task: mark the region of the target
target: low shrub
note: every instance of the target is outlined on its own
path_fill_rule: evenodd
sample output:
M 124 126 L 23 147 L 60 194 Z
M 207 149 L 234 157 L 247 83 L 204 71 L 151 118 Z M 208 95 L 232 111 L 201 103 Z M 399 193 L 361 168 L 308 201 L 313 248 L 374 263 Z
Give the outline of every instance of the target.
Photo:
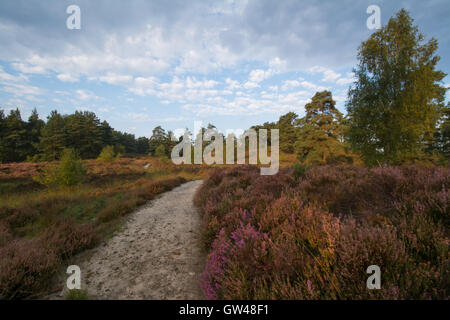
M 75 150 L 71 149 L 64 149 L 61 159 L 58 165 L 54 164 L 49 164 L 44 167 L 41 174 L 34 177 L 35 180 L 44 185 L 48 187 L 59 186 L 71 186 L 75 185 L 80 184 L 85 180 L 86 176 L 87 170 L 82 161 L 79 157 Z
M 54 249 L 48 246 L 43 246 L 41 241 L 34 239 L 22 239 L 11 242 L 6 246 L 0 249 L 0 299 L 19 299 L 40 291 L 44 289 L 59 266 L 61 261 Z
M 215 170 L 206 180 L 195 196 L 195 202 L 203 215 L 203 242 L 209 253 L 201 284 L 207 298 L 214 299 L 449 299 L 450 267 L 448 217 L 450 170 L 445 168 L 412 166 L 372 168 L 344 165 L 311 167 L 306 170 L 283 168 L 276 176 L 261 176 L 255 167 L 244 166 Z M 371 264 L 381 267 L 382 290 L 368 290 L 366 286 L 367 275 L 366 270 Z
M 66 300 L 89 300 L 89 296 L 86 290 L 78 289 L 72 289 L 71 291 L 70 289 L 65 297 Z
M 113 146 L 105 146 L 97 158 L 98 161 L 107 162 L 112 162 L 115 158 L 116 155 Z

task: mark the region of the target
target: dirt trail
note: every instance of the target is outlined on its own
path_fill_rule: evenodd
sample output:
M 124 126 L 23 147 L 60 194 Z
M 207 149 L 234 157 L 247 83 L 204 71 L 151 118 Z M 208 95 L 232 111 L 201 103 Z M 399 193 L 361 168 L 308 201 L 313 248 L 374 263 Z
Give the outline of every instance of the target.
M 193 181 L 182 185 L 166 193 L 151 202 L 146 206 L 130 215 L 129 221 L 125 225 L 123 229 L 102 245 L 86 252 L 76 257 L 73 263 L 78 265 L 81 269 L 82 277 L 82 288 L 87 289 L 90 299 L 203 299 L 203 295 L 199 287 L 199 278 L 205 259 L 200 246 L 199 237 L 201 218 L 193 203 L 193 197 L 196 190 L 201 185 L 201 181 Z

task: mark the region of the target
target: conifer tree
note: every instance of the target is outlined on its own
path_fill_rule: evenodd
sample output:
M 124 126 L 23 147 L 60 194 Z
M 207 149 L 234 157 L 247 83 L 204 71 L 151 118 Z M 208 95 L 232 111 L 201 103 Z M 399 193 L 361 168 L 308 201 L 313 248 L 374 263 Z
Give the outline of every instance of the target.
M 322 91 L 315 94 L 311 102 L 305 106 L 306 112 L 306 116 L 298 121 L 300 127 L 297 140 L 294 145 L 297 156 L 300 161 L 306 165 L 342 162 L 352 162 L 352 156 L 343 141 L 343 133 L 344 129 L 343 122 L 343 117 L 341 113 L 335 106 L 335 102 L 330 91 Z
M 9 115 L 4 119 L 4 127 L 2 141 L 2 158 L 4 162 L 17 162 L 25 160 L 27 153 L 27 136 L 26 123 L 22 120 L 21 115 L 19 109 L 11 110 Z
M 41 135 L 39 145 L 39 149 L 42 154 L 43 158 L 47 160 L 57 160 L 60 156 L 67 143 L 67 137 L 65 125 L 65 118 L 61 115 L 55 110 L 53 110 L 48 118 L 47 122 L 41 131 Z
M 28 120 L 27 127 L 27 156 L 32 157 L 38 153 L 39 138 L 41 133 L 41 131 L 45 124 L 44 120 L 39 119 L 39 116 L 36 108 L 34 108 Z
M 297 138 L 298 131 L 295 125 L 298 115 L 293 112 L 290 112 L 280 117 L 276 127 L 281 131 L 279 131 L 280 137 L 280 149 L 287 153 L 294 153 L 294 143 L 296 142 Z

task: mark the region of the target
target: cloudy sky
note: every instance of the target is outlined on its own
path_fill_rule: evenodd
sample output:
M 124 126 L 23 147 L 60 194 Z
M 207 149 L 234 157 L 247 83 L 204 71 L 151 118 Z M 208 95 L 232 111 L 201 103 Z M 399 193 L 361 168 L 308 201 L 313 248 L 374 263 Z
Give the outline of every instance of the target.
M 115 128 L 142 136 L 149 136 L 153 127 L 160 124 L 166 129 L 193 128 L 194 121 L 212 122 L 221 130 L 242 128 L 277 119 L 281 114 L 291 111 L 303 114 L 304 106 L 317 90 L 331 89 L 340 110 L 344 112 L 347 90 L 353 78 L 351 71 L 356 64 L 356 51 L 359 44 L 368 38 L 373 31 L 366 28 L 367 6 L 375 4 L 381 8 L 382 25 L 401 8 L 407 9 L 428 39 L 433 36 L 439 40 L 440 70 L 450 73 L 450 4 L 448 0 L 383 1 L 369 0 L 292 1 L 260 0 L 190 1 L 166 0 L 98 0 L 94 1 L 64 0 L 0 0 L 0 106 L 4 109 L 19 107 L 25 119 L 35 106 L 43 119 L 55 108 L 62 113 L 71 113 L 75 110 L 91 110 Z M 81 8 L 81 30 L 68 30 L 66 8 L 73 3 Z M 443 82 L 450 84 L 450 76 Z

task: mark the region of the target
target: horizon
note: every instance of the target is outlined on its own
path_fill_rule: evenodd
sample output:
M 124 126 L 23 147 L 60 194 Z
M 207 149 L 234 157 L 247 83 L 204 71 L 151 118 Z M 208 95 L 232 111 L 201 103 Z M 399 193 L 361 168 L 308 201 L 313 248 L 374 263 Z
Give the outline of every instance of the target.
M 66 115 L 78 111 L 93 111 L 101 121 L 105 120 L 116 130 L 150 138 L 153 127 L 160 126 L 168 131 L 186 127 L 192 130 L 195 120 L 214 124 L 222 133 L 229 129 L 245 129 L 255 125 L 278 120 L 279 116 L 291 111 L 304 116 L 304 108 L 316 91 L 330 90 L 339 110 L 345 114 L 345 102 L 348 88 L 353 81 L 352 68 L 356 66 L 357 47 L 377 30 L 369 30 L 365 24 L 370 15 L 365 12 L 369 5 L 378 5 L 381 9 L 381 24 L 385 25 L 390 17 L 403 8 L 409 11 L 414 21 L 427 40 L 434 36 L 439 42 L 438 54 L 441 58 L 437 68 L 447 73 L 450 68 L 450 37 L 442 25 L 450 11 L 446 1 L 392 3 L 384 1 L 360 1 L 356 5 L 348 1 L 333 2 L 289 1 L 278 3 L 267 1 L 217 1 L 213 3 L 172 1 L 172 6 L 163 5 L 158 1 L 147 2 L 135 0 L 131 5 L 115 1 L 89 3 L 85 1 L 65 1 L 40 3 L 36 1 L 1 1 L 0 9 L 0 40 L 4 45 L 0 54 L 0 106 L 6 113 L 17 107 L 25 119 L 34 107 L 44 121 L 52 109 Z M 66 8 L 73 3 L 81 8 L 81 30 L 68 30 Z M 448 75 L 444 80 L 445 87 L 450 87 L 450 79 Z

